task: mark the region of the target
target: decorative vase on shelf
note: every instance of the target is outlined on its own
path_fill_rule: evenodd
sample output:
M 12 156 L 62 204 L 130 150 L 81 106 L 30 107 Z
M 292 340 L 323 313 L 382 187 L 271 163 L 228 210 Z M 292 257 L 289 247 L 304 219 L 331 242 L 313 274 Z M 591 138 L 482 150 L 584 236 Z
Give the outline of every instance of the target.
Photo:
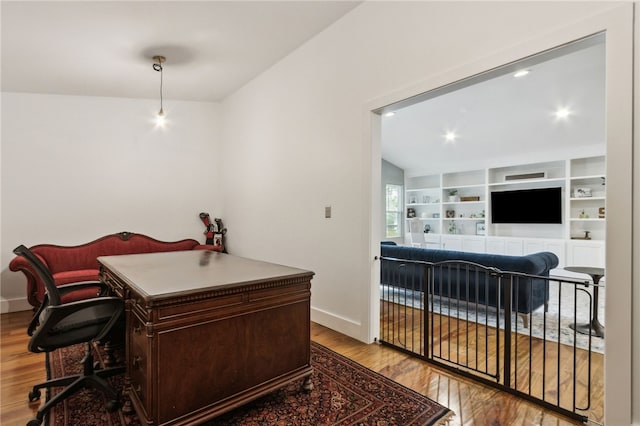
M 455 221 L 451 221 L 448 226 L 448 233 L 451 234 L 456 234 L 457 232 L 457 227 Z
M 456 189 L 452 189 L 448 191 L 449 198 L 449 202 L 456 202 L 459 200 L 458 197 L 458 190 Z

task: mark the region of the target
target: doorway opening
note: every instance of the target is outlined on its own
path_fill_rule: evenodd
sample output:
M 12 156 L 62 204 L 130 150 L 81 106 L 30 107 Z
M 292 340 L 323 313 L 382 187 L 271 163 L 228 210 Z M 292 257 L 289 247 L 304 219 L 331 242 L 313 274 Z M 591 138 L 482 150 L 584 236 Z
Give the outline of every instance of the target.
M 403 214 L 399 226 L 402 237 L 394 241 L 412 251 L 439 252 L 445 261 L 460 262 L 459 253 L 474 253 L 483 267 L 494 267 L 490 256 L 523 256 L 540 252 L 550 253 L 558 260 L 544 281 L 547 296 L 554 293 L 548 289 L 571 286 L 574 298 L 565 302 L 561 293 L 556 295 L 557 303 L 571 304 L 579 317 L 604 318 L 606 275 L 599 283 L 569 269 L 577 265 L 604 269 L 606 248 L 606 147 L 605 34 L 597 34 L 381 108 L 381 137 L 382 176 L 401 174 L 405 192 Z M 433 281 L 438 262 L 426 262 L 420 289 L 396 299 L 400 286 L 386 285 L 381 278 L 380 337 L 403 349 L 403 344 L 384 334 L 385 330 L 407 331 L 409 322 L 413 340 L 418 323 L 418 356 L 426 357 L 433 341 L 433 296 L 439 296 L 428 290 L 446 283 Z M 517 195 L 534 197 L 539 190 L 554 192 L 557 199 L 533 207 L 514 202 L 500 206 L 496 198 Z M 589 400 L 588 409 L 582 403 L 568 408 L 600 423 L 604 417 L 604 400 L 603 396 Z M 604 357 L 593 356 L 590 345 L 584 358 L 589 370 L 588 381 L 602 383 L 604 368 L 591 362 L 597 357 L 602 365 Z M 529 326 L 545 329 L 549 299 L 530 313 Z M 557 305 L 558 334 L 578 334 L 561 317 L 562 307 Z M 455 341 L 456 350 L 478 350 L 477 339 L 464 338 L 464 349 Z M 604 350 L 604 335 L 587 332 L 588 339 Z M 511 361 L 492 356 L 487 347 L 483 357 L 504 366 Z M 383 249 L 383 261 L 400 262 L 405 268 L 408 262 L 385 257 Z M 456 296 L 446 295 L 446 301 L 470 300 Z M 505 313 L 505 306 L 493 303 L 494 310 Z M 415 304 L 415 296 L 421 301 L 419 307 L 405 305 L 410 300 Z M 477 294 L 465 279 L 465 291 Z M 523 273 L 500 268 L 499 274 Z M 495 372 L 493 379 L 505 378 L 504 373 Z M 465 370 L 457 361 L 452 368 Z M 543 318 L 542 326 L 536 319 L 536 314 Z M 453 342 L 445 332 L 446 344 Z M 392 168 L 394 173 L 385 173 L 385 168 Z M 382 181 L 383 186 L 398 183 Z M 529 352 L 528 359 L 535 359 L 533 352 Z M 519 290 L 509 286 L 510 294 Z M 493 327 L 500 331 L 499 320 Z M 581 279 L 585 289 L 578 288 Z M 575 375 L 570 380 L 583 380 Z M 508 219 L 496 220 L 506 214 Z

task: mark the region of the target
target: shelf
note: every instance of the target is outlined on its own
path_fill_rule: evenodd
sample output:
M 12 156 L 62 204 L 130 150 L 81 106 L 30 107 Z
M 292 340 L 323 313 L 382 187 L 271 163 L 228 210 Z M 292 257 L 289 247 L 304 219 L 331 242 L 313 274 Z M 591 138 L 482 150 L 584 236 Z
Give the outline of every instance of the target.
M 428 188 L 416 188 L 406 189 L 406 192 L 420 192 L 435 191 L 439 191 L 440 189 L 440 187 L 430 187 Z
M 605 222 L 606 220 L 606 218 L 573 218 L 573 217 L 569 219 L 574 222 Z
M 461 190 L 459 189 L 478 188 L 484 188 L 486 184 L 483 183 L 479 184 L 469 184 L 465 185 L 445 186 L 441 188 L 445 191 L 447 191 L 450 189 L 454 189 Z
M 576 201 L 580 202 L 583 201 L 602 201 L 606 200 L 606 197 L 602 196 L 598 196 L 594 197 L 574 197 L 570 198 L 571 203 L 572 202 Z
M 485 201 L 481 201 L 460 201 L 452 202 L 446 201 L 442 202 L 442 204 L 451 205 L 466 205 L 481 204 L 485 204 Z
M 607 177 L 604 175 L 599 175 L 601 174 L 597 175 L 577 176 L 573 176 L 569 179 L 572 180 L 595 180 L 604 179 Z
M 515 181 L 501 182 L 489 183 L 488 185 L 489 187 L 506 186 L 521 186 L 534 184 L 536 185 L 544 183 L 545 184 L 555 184 L 562 183 L 563 186 L 565 182 L 565 178 L 550 178 L 546 179 L 534 179 Z
M 453 218 L 443 218 L 443 220 L 448 221 L 472 221 L 483 222 L 487 219 L 485 218 L 477 218 L 465 217 L 459 218 L 461 217 L 457 217 Z

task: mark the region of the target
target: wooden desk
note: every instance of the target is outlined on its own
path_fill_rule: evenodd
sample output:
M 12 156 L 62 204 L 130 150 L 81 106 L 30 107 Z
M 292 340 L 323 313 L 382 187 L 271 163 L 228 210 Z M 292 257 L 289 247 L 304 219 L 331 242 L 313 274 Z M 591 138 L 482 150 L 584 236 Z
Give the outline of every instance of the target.
M 314 272 L 208 251 L 187 251 L 99 257 L 101 279 L 126 301 L 127 328 L 126 337 L 127 372 L 125 390 L 143 425 L 192 425 L 199 424 L 281 387 L 293 380 L 305 378 L 304 383 L 309 388 L 312 371 L 310 364 L 310 281 Z

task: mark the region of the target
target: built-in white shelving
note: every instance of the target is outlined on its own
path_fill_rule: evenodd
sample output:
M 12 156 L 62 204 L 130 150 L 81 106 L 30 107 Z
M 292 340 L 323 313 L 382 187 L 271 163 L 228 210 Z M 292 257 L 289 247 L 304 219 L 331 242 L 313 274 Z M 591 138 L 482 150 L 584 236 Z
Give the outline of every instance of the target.
M 555 252 L 570 264 L 577 264 L 581 259 L 584 264 L 604 266 L 604 246 L 606 223 L 606 156 L 589 157 L 431 175 L 407 178 L 405 183 L 406 193 L 406 221 L 416 218 L 430 231 L 424 236 L 429 245 L 471 251 L 504 252 L 518 252 L 517 247 L 522 246 L 531 249 L 542 247 Z M 561 187 L 562 192 L 563 224 L 491 224 L 490 200 L 492 192 L 516 189 Z

